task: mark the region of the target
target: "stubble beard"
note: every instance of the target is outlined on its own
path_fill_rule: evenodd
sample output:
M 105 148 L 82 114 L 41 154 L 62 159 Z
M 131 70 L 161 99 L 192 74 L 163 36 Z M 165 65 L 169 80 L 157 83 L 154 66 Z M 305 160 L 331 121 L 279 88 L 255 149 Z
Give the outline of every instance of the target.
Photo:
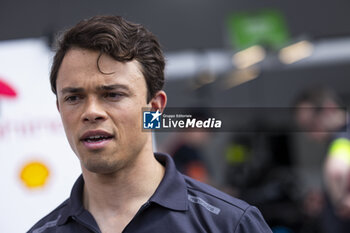
M 115 153 L 111 155 L 106 155 L 102 152 L 99 153 L 87 155 L 85 158 L 81 159 L 81 163 L 84 168 L 90 172 L 95 173 L 107 175 L 108 174 L 118 173 L 120 171 L 126 168 L 131 166 L 136 159 L 137 156 L 135 155 L 130 156 L 126 155 L 122 155 L 121 153 Z

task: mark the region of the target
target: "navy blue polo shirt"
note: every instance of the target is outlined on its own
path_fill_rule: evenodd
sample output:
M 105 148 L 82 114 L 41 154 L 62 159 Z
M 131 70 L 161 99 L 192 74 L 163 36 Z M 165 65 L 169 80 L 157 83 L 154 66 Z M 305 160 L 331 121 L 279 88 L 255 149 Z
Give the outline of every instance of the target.
M 233 232 L 238 233 L 270 233 L 271 231 L 258 209 L 242 201 L 232 197 L 212 187 L 190 178 L 178 172 L 171 157 L 164 154 L 156 153 L 155 155 L 158 161 L 166 167 L 165 174 L 163 179 L 153 195 L 140 209 L 123 231 L 125 233 L 198 233 L 206 232 L 219 233 Z M 59 206 L 33 226 L 28 232 L 33 233 L 90 233 L 92 232 L 97 233 L 101 232 L 94 218 L 83 206 L 82 201 L 82 197 L 84 181 L 81 175 L 74 185 L 71 192 L 71 196 Z

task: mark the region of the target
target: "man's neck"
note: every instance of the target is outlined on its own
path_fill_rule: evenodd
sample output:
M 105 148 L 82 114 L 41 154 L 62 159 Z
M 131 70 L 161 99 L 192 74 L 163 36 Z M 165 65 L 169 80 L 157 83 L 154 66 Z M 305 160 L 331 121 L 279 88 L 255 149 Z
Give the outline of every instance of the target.
M 90 172 L 83 168 L 83 175 L 85 183 L 83 199 L 84 207 L 92 213 L 101 228 L 104 228 L 100 225 L 106 225 L 106 220 L 110 226 L 114 222 L 119 222 L 118 226 L 124 225 L 121 229 L 121 231 L 134 216 L 143 204 L 149 200 L 159 185 L 164 175 L 165 169 L 155 158 L 152 152 L 150 153 L 138 156 L 132 165 L 119 170 L 118 172 L 111 174 L 98 174 Z M 119 223 L 124 220 L 124 224 Z M 119 218 L 119 221 L 115 220 Z

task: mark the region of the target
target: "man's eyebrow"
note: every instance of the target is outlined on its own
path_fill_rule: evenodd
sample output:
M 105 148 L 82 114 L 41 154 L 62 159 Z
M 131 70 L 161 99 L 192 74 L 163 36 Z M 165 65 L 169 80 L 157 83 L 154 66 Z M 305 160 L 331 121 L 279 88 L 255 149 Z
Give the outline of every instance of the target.
M 99 87 L 98 86 L 98 90 L 110 91 L 112 90 L 119 89 L 123 89 L 127 91 L 129 91 L 129 87 L 125 85 L 119 84 L 115 84 L 111 85 L 103 85 Z
M 67 87 L 65 89 L 64 87 L 61 91 L 61 94 L 72 93 L 80 93 L 84 91 L 84 90 L 83 88 Z

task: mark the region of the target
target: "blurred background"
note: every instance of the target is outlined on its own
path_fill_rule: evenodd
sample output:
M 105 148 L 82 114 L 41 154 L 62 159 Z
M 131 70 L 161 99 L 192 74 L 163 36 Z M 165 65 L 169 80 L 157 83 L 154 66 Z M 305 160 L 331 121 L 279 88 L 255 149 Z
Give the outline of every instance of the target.
M 76 0 L 47 1 L 41 0 L 31 1 L 1 0 L 0 5 L 0 196 L 0 232 L 25 232 L 38 220 L 69 196 L 71 187 L 80 173 L 79 163 L 66 141 L 49 83 L 49 71 L 53 54 L 52 47 L 57 34 L 83 19 L 99 14 L 120 15 L 131 21 L 143 24 L 157 36 L 164 50 L 167 62 L 165 91 L 168 95 L 168 107 L 289 108 L 302 89 L 313 87 L 325 86 L 335 91 L 347 106 L 350 102 L 349 76 L 350 72 L 350 13 L 350 2 L 345 0 L 310 0 L 306 1 L 254 0 L 237 1 L 221 0 L 162 1 L 158 0 L 106 1 Z M 199 133 L 195 136 L 172 133 L 155 134 L 157 150 L 172 154 L 183 172 L 259 207 L 274 232 L 321 232 L 319 222 L 323 204 L 323 165 L 327 152 L 327 143 L 314 140 L 305 133 L 296 132 L 294 121 L 270 113 L 265 116 L 253 116 L 243 123 L 257 130 L 252 132 Z M 311 208 L 304 203 L 312 203 Z

